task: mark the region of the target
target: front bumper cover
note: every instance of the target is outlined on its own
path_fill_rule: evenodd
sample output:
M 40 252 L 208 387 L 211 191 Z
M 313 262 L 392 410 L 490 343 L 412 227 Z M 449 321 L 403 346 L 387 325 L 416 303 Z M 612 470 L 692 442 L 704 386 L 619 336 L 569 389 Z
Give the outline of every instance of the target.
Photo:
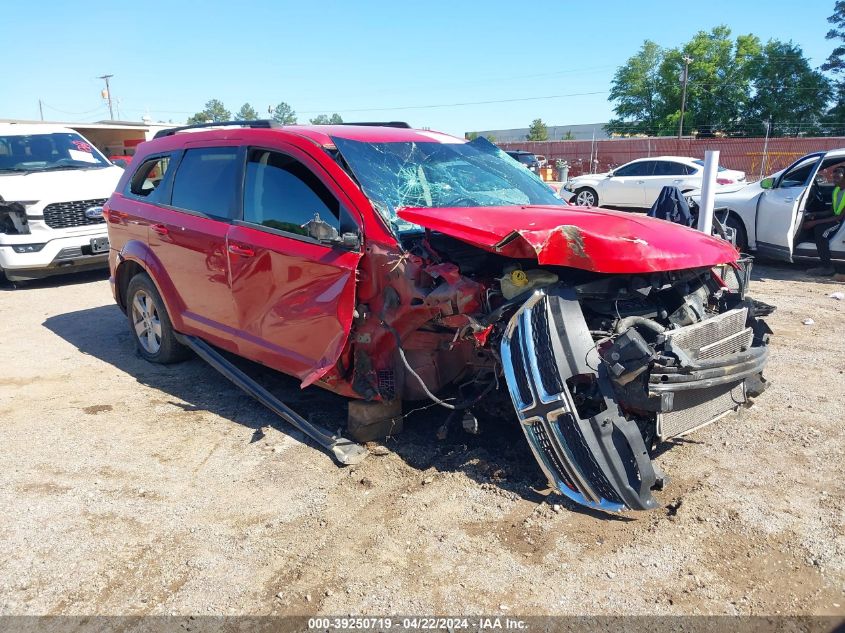
M 501 342 L 502 361 L 509 392 L 528 443 L 552 487 L 579 504 L 600 510 L 651 509 L 657 505 L 651 491 L 664 477 L 651 460 L 638 424 L 624 415 L 621 406 L 627 403 L 626 390 L 615 383 L 591 336 L 575 291 L 564 286 L 538 290 L 511 318 Z M 640 389 L 643 402 L 651 403 L 659 439 L 681 435 L 721 417 L 746 401 L 746 391 L 759 391 L 762 384 L 761 373 L 767 358 L 767 347 L 760 346 L 737 350 L 726 346 L 741 338 L 731 323 L 745 327 L 745 309 L 724 314 L 697 325 L 679 329 L 675 349 L 684 360 L 673 366 L 656 362 L 637 385 L 630 383 L 628 389 Z M 578 385 L 588 384 L 592 387 L 591 406 L 584 408 Z M 689 349 L 693 341 L 702 348 Z

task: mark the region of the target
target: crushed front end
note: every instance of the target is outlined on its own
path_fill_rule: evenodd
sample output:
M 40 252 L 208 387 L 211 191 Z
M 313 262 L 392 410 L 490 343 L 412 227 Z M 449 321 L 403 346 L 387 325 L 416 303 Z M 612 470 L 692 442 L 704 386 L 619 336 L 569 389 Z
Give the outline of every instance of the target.
M 501 337 L 501 355 L 506 382 L 523 431 L 551 486 L 580 504 L 604 510 L 649 509 L 657 505 L 651 491 L 663 487 L 665 477 L 650 458 L 657 444 L 693 431 L 738 408 L 766 388 L 762 374 L 767 358 L 768 327 L 758 318 L 773 308 L 745 298 L 750 263 L 746 261 L 716 269 L 703 269 L 633 276 L 621 275 L 605 276 L 574 284 L 560 283 L 535 289 L 510 317 Z

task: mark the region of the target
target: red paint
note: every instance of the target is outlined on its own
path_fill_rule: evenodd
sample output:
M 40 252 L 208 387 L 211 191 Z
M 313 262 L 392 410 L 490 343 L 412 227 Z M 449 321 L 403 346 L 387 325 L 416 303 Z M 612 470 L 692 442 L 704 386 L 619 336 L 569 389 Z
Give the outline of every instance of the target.
M 396 343 L 390 326 L 399 336 L 410 357 L 435 391 L 461 374 L 478 348 L 488 346 L 491 327 L 472 333 L 473 319 L 483 313 L 490 280 L 466 278 L 453 262 L 434 263 L 404 250 L 357 185 L 328 152 L 334 136 L 373 142 L 450 140 L 435 133 L 408 129 L 343 126 L 288 126 L 278 129 L 235 128 L 176 134 L 139 145 L 132 164 L 140 165 L 151 155 L 201 146 L 254 146 L 282 151 L 301 161 L 323 182 L 357 224 L 364 241 L 359 253 L 240 223 L 186 213 L 162 203 L 123 194 L 135 169 L 128 168 L 107 206 L 111 244 L 110 265 L 114 282 L 122 265 L 133 261 L 148 273 L 160 291 L 175 328 L 182 333 L 200 336 L 217 346 L 299 378 L 304 386 L 314 383 L 346 396 L 379 399 L 379 378 L 396 367 Z M 675 225 L 629 214 L 565 207 L 403 209 L 399 216 L 482 248 L 511 257 L 602 272 L 640 272 L 697 267 L 736 260 L 736 253 L 723 243 Z M 455 331 L 467 332 L 465 338 L 456 338 Z M 502 272 L 490 271 L 489 279 Z
M 602 273 L 639 273 L 703 267 L 737 260 L 738 254 L 729 243 L 706 235 L 698 231 L 660 220 L 622 212 L 574 207 L 528 206 L 524 207 L 484 207 L 437 209 L 406 208 L 398 210 L 398 215 L 403 219 L 468 242 L 486 250 L 517 258 L 536 258 L 539 264 L 565 266 Z

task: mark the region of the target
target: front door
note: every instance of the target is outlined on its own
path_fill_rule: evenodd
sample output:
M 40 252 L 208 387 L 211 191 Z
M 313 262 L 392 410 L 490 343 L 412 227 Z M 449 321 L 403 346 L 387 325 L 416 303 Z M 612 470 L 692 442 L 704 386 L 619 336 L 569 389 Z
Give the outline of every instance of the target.
M 804 158 L 793 164 L 775 181 L 772 189 L 764 190 L 758 200 L 756 216 L 756 230 L 757 250 L 759 254 L 772 258 L 791 262 L 794 250 L 794 237 L 802 222 L 806 195 L 821 162 L 822 155 L 814 155 Z
M 641 208 L 645 206 L 645 178 L 653 173 L 654 161 L 637 161 L 623 166 L 614 171 L 612 175 L 600 183 L 599 204 L 603 206 L 620 206 Z
M 332 242 L 331 238 L 320 241 L 310 236 L 307 225 L 316 221 L 324 223 L 324 234 L 358 233 L 358 226 L 329 187 L 329 178 L 312 160 L 291 148 L 286 152 L 251 147 L 247 155 L 243 197 L 243 218 L 229 229 L 227 240 L 232 290 L 239 326 L 239 346 L 243 355 L 300 378 L 305 386 L 316 380 L 335 364 L 347 340 L 354 311 L 356 272 L 361 253 Z

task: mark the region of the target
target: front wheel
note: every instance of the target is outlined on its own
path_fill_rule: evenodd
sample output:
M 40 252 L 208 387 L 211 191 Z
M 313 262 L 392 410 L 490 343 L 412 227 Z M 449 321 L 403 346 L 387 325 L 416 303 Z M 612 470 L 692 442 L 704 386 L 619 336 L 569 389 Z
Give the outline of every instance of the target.
M 598 205 L 598 197 L 596 192 L 590 188 L 582 188 L 577 190 L 576 189 L 575 204 L 579 206 L 593 207 Z
M 744 222 L 732 214 L 729 214 L 725 224 L 728 227 L 734 230 L 736 237 L 736 246 L 739 251 L 744 253 L 748 253 L 748 241 Z
M 135 340 L 139 354 L 148 361 L 163 364 L 174 363 L 185 359 L 188 355 L 188 350 L 176 340 L 175 332 L 159 292 L 148 275 L 141 273 L 132 278 L 127 289 L 127 313 L 130 330 Z

